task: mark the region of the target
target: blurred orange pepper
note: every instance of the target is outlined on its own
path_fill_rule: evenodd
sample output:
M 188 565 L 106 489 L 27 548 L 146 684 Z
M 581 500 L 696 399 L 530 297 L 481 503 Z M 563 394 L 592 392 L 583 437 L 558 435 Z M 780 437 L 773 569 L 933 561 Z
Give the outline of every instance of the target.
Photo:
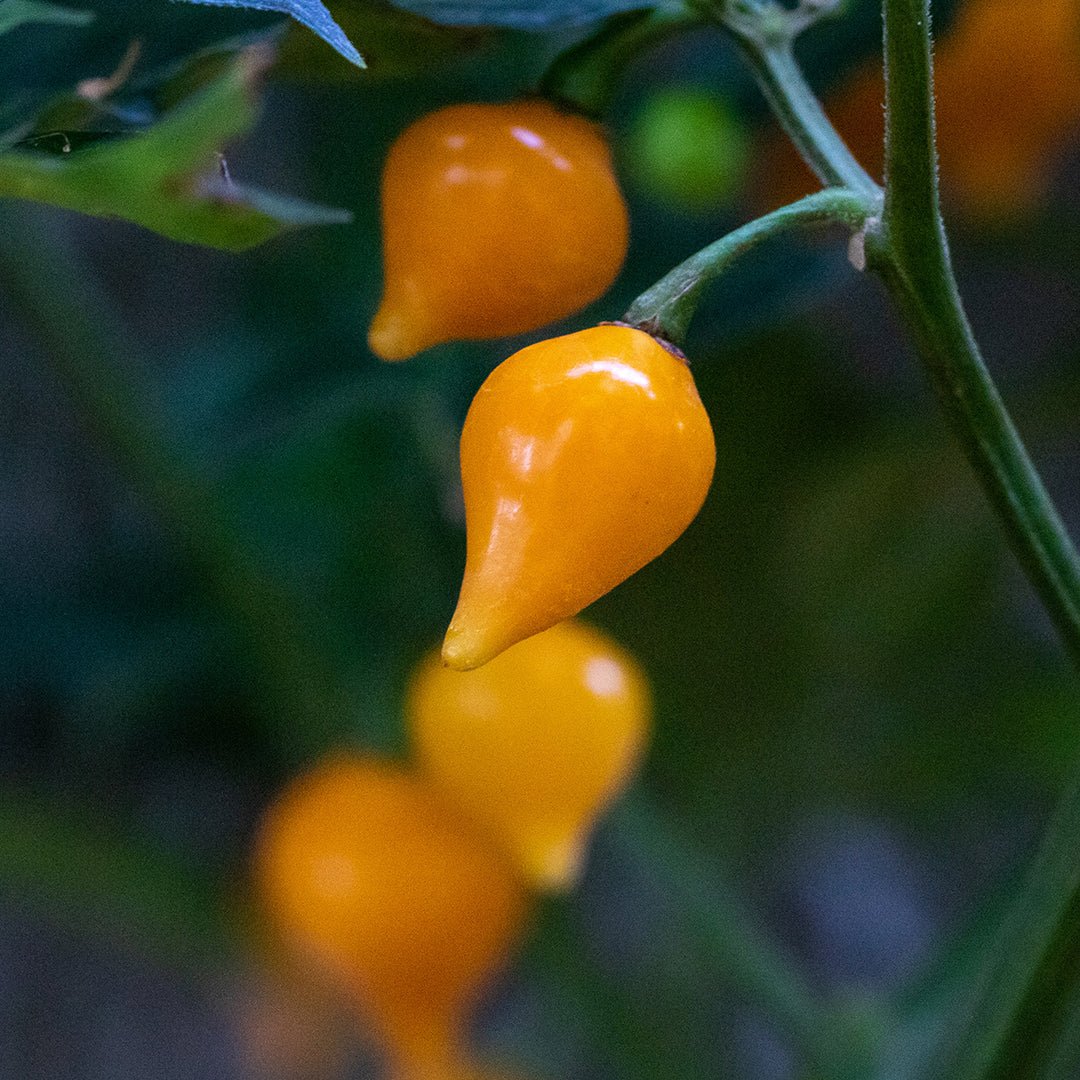
M 434 652 L 419 667 L 411 683 L 407 709 L 410 732 L 421 769 L 502 846 L 535 888 L 561 889 L 571 886 L 580 874 L 588 834 L 597 815 L 631 778 L 646 740 L 651 716 L 650 695 L 645 677 L 633 658 L 603 634 L 577 621 L 568 621 L 517 644 L 476 671 L 460 672 L 446 668 Z
M 1080 130 L 1080 3 L 1072 0 L 966 0 L 935 52 L 935 76 L 940 173 L 944 197 L 967 214 L 983 219 L 1002 218 L 1031 209 L 1044 195 L 1056 158 Z M 859 161 L 875 176 L 883 174 L 884 86 L 879 62 L 855 72 L 829 99 L 826 110 Z M 819 186 L 786 137 L 771 133 L 758 158 L 758 187 L 768 208 L 789 203 Z
M 485 981 L 501 966 L 521 931 L 526 908 L 523 889 L 510 868 L 418 779 L 399 766 L 370 757 L 344 755 L 326 760 L 292 782 L 269 808 L 261 825 L 255 855 L 256 880 L 271 917 L 291 943 L 336 979 L 385 1038 L 396 1076 L 432 1080 L 456 1076 L 465 1067 L 458 1050 L 465 1020 Z

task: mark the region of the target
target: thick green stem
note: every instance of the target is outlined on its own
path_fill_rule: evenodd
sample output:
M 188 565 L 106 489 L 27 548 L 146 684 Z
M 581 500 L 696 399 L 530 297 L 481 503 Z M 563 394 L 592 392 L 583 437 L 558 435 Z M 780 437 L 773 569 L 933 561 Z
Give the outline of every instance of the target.
M 1016 555 L 1035 588 L 1074 661 L 1080 663 L 1080 576 L 1075 549 L 1026 451 L 983 362 L 962 309 L 945 295 L 945 289 L 952 291 L 951 281 L 938 292 L 929 292 L 899 264 L 872 256 L 911 330 L 938 397 L 1005 530 Z
M 870 253 L 910 325 L 938 397 L 1011 540 L 1012 546 L 1074 659 L 1080 662 L 1080 563 L 1075 550 L 986 369 L 960 301 L 939 208 L 934 131 L 928 4 L 923 0 L 886 0 L 886 194 L 883 243 L 870 247 Z
M 980 355 L 958 295 L 939 208 L 935 150 L 929 0 L 884 0 L 886 81 L 886 201 L 882 242 L 869 250 L 911 326 L 937 393 L 1012 541 L 1012 545 L 1075 660 L 1080 661 L 1080 567 L 1075 550 L 1005 410 Z M 1034 860 L 982 956 L 971 992 L 961 1000 L 941 1056 L 927 1075 L 958 1080 L 1000 1080 L 1041 1076 L 1052 1059 L 1080 980 L 1080 768 L 1078 761 Z
M 1075 661 L 1080 662 L 1080 560 L 982 361 L 958 293 L 939 207 L 933 106 L 929 0 L 884 0 L 887 101 L 886 189 L 882 222 L 867 222 L 865 251 L 870 265 L 879 272 L 905 318 L 943 408 L 1009 538 L 1012 547 Z M 1080 767 L 1078 761 L 1033 862 L 974 969 L 979 973 L 949 1009 L 944 1043 L 927 1080 L 1001 1080 L 1045 1075 L 1080 995 Z M 723 7 L 725 22 L 740 41 L 779 119 L 806 159 L 824 181 L 871 194 L 877 187 L 853 160 L 807 87 L 790 50 L 791 32 L 775 8 L 739 7 L 738 18 Z
M 728 270 L 734 262 L 766 240 L 779 234 L 815 224 L 840 224 L 859 231 L 880 208 L 875 198 L 844 188 L 827 188 L 746 224 L 693 255 L 635 300 L 622 320 L 678 345 L 682 344 L 705 285 Z

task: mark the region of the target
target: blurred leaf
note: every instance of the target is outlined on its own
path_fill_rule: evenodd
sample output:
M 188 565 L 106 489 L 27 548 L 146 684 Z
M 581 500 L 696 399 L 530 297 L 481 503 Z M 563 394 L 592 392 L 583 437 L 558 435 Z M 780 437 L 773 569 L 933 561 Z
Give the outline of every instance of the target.
M 633 1000 L 620 980 L 614 979 L 590 952 L 585 941 L 577 896 L 544 898 L 533 915 L 534 925 L 520 965 L 539 986 L 545 1006 L 557 1016 L 559 1025 L 576 1031 L 614 1075 L 627 1080 L 667 1080 L 674 1075 L 687 1080 L 698 1077 L 727 1078 L 727 1071 L 719 1071 L 714 1060 L 704 1063 L 685 1051 L 651 1006 Z
M 334 7 L 340 24 L 350 37 L 364 42 L 368 66 L 363 78 L 413 76 L 430 72 L 434 64 L 452 60 L 476 48 L 490 37 L 480 28 L 440 26 L 409 12 L 391 6 L 381 0 L 347 0 Z M 361 77 L 355 68 L 335 63 L 309 34 L 298 32 L 287 35 L 276 71 L 291 77 L 341 82 Z
M 145 130 L 163 113 L 220 75 L 242 49 L 251 45 L 274 46 L 288 24 L 282 22 L 237 33 L 235 26 L 223 26 L 219 12 L 193 7 L 182 12 L 187 18 L 177 18 L 176 8 L 160 4 L 173 19 L 160 18 L 156 5 L 131 5 L 119 12 L 109 0 L 96 0 L 95 22 L 79 32 L 59 34 L 47 26 L 25 34 L 0 36 L 0 147 L 46 132 L 99 131 L 117 132 Z
M 816 481 L 807 484 L 782 561 L 789 570 L 792 599 L 801 609 L 800 621 L 808 654 L 818 651 L 816 667 L 838 680 L 849 672 L 853 682 L 868 688 L 866 672 L 876 672 L 883 684 L 895 687 L 901 672 L 918 655 L 956 657 L 951 612 L 973 603 L 968 590 L 991 579 L 995 557 L 992 534 L 980 529 L 982 508 L 964 487 L 954 459 L 940 459 L 938 446 L 922 428 L 909 428 L 861 446 L 845 457 L 832 456 Z M 988 608 L 995 594 L 983 586 L 978 601 Z
M 723 981 L 748 1001 L 757 1005 L 789 1035 L 800 1056 L 829 1075 L 847 1050 L 840 1017 L 831 1018 L 785 946 L 776 940 L 715 864 L 709 865 L 692 843 L 688 843 L 676 824 L 639 791 L 625 797 L 610 814 L 614 842 L 630 863 L 638 863 L 663 892 L 671 906 L 669 916 L 679 935 L 685 935 L 689 953 L 708 970 L 710 983 Z
M 651 7 L 678 10 L 682 5 L 670 0 L 650 4 L 640 0 L 392 0 L 397 6 L 438 23 L 461 26 L 498 26 L 537 31 L 595 22 L 615 13 Z
M 93 12 L 72 9 L 36 0 L 1 0 L 0 5 L 0 34 L 4 34 L 25 23 L 41 23 L 70 26 L 85 26 L 95 18 Z
M 49 154 L 18 149 L 0 153 L 0 194 L 46 203 L 97 216 L 128 220 L 176 240 L 239 251 L 272 238 L 287 227 L 347 222 L 349 213 L 258 192 L 232 182 L 217 153 L 225 143 L 249 129 L 257 113 L 251 85 L 268 61 L 267 49 L 251 48 L 234 56 L 225 72 L 207 87 L 186 100 L 144 133 L 116 138 L 76 151 L 60 132 L 61 154 Z
M 932 956 L 928 965 L 893 1003 L 895 1014 L 883 1043 L 878 1065 L 873 1074 L 875 1080 L 919 1080 L 930 1075 L 929 1066 L 934 1056 L 950 1036 L 953 1017 L 971 1002 L 975 993 L 977 972 L 980 956 L 991 936 L 994 921 L 1000 917 L 1014 884 L 1010 882 L 970 916 L 962 918 L 960 926 L 952 926 L 945 942 Z
M 320 0 L 186 0 L 186 2 L 225 7 L 234 7 L 286 14 L 311 30 L 357 67 L 366 67 L 363 58 Z
M 269 65 L 271 49 L 275 56 L 280 40 L 284 36 L 285 24 L 280 24 L 211 42 L 155 69 L 137 81 L 136 88 L 150 97 L 157 117 L 173 109 L 226 74 L 236 63 L 237 54 L 254 49 L 258 55 L 266 54 Z
M 1068 1004 L 1068 1014 L 1064 1027 L 1063 1034 L 1058 1045 L 1053 1051 L 1047 1067 L 1040 1080 L 1073 1080 L 1080 1071 L 1080 997 L 1073 994 Z
M 31 895 L 58 916 L 78 924 L 105 917 L 130 939 L 143 938 L 147 943 L 171 949 L 177 958 L 200 964 L 227 962 L 237 951 L 244 915 L 230 911 L 220 886 L 199 870 L 187 866 L 99 818 L 88 808 L 60 804 L 35 792 L 0 788 L 0 887 Z

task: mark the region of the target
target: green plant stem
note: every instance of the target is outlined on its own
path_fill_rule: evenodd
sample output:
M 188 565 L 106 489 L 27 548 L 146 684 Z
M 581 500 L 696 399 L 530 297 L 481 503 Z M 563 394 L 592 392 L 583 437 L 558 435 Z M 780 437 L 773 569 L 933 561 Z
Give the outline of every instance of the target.
M 933 106 L 929 0 L 884 0 L 887 104 L 886 185 L 881 220 L 867 220 L 864 235 L 867 263 L 880 274 L 906 321 L 940 403 L 1017 555 L 1073 659 L 1080 664 L 1080 560 L 983 363 L 961 302 L 952 267 L 939 205 Z M 1077 762 L 1031 866 L 971 967 L 976 973 L 960 993 L 945 997 L 944 1042 L 925 1076 L 930 1080 L 1012 1080 L 1046 1075 L 1062 1038 L 1070 1029 L 1080 989 L 1080 768 Z M 771 105 L 796 146 L 825 183 L 844 185 L 870 199 L 879 189 L 851 157 L 809 89 L 791 53 L 792 30 L 778 7 L 722 4 L 720 15 L 741 44 Z M 672 326 L 684 328 L 697 301 L 697 285 L 690 281 L 682 291 L 670 290 L 672 301 L 685 297 Z M 683 264 L 710 263 L 705 252 Z M 630 311 L 640 314 L 640 300 Z
M 825 1007 L 806 983 L 793 959 L 771 940 L 715 867 L 705 867 L 703 859 L 644 797 L 634 792 L 612 812 L 615 836 L 631 859 L 643 865 L 668 896 L 677 913 L 677 926 L 691 928 L 698 954 L 715 972 L 778 1023 L 800 1053 L 819 1067 L 836 1060 L 827 1042 L 829 1034 Z
M 239 629 L 238 639 L 250 645 L 258 674 L 257 696 L 262 698 L 282 753 L 295 764 L 320 751 L 345 727 L 348 705 L 316 652 L 308 644 L 293 602 L 253 558 L 213 487 L 188 466 L 151 419 L 153 411 L 120 373 L 123 359 L 132 353 L 122 333 L 107 321 L 108 306 L 60 240 L 37 232 L 20 211 L 6 208 L 0 226 L 0 288 L 20 315 L 84 420 L 129 481 L 192 558 L 202 582 Z
M 936 393 L 1009 538 L 1012 547 L 1074 661 L 1080 664 L 1080 574 L 1076 551 L 983 362 L 962 308 L 946 294 L 955 290 L 952 275 L 937 291 L 927 291 L 919 279 L 923 269 L 896 261 L 888 253 L 871 249 L 871 263 L 879 270 L 911 330 Z
M 1068 652 L 1080 664 L 1080 560 L 985 367 L 962 306 L 951 266 L 938 198 L 931 73 L 928 4 L 923 0 L 886 0 L 887 182 L 882 221 L 867 220 L 865 249 L 870 266 L 878 271 L 905 318 L 939 400 L 1009 538 L 1012 547 L 1057 628 Z M 826 183 L 844 185 L 870 202 L 879 198 L 881 189 L 858 165 L 828 119 L 798 67 L 792 51 L 793 21 L 778 8 L 721 5 L 720 17 L 739 42 L 779 120 L 809 164 Z M 697 294 L 690 290 L 675 323 L 686 323 Z
M 1080 664 L 1080 563 L 1075 550 L 986 369 L 960 301 L 939 208 L 933 114 L 928 5 L 921 0 L 886 0 L 886 194 L 883 237 L 867 248 L 911 327 L 937 395 L 1011 540 L 1014 549 L 1074 659 Z
M 1074 659 L 1080 662 L 1080 564 L 1073 546 L 1006 411 L 982 359 L 960 301 L 941 217 L 937 185 L 928 0 L 884 0 L 887 103 L 886 192 L 882 226 L 866 230 L 869 265 L 878 270 L 908 323 L 939 400 L 1019 558 Z M 1033 862 L 974 967 L 978 973 L 968 991 L 958 996 L 945 1026 L 946 1042 L 926 1077 L 954 1080 L 999 1080 L 1042 1075 L 1069 1017 L 1068 1005 L 1075 998 L 1080 965 L 1080 767 L 1078 763 Z M 834 182 L 843 169 L 848 183 L 857 182 L 823 113 L 806 104 L 807 86 L 793 62 L 783 62 L 765 37 L 738 35 L 770 99 L 799 149 L 823 178 Z
M 846 188 L 827 188 L 750 222 L 726 235 L 689 258 L 635 300 L 622 319 L 679 346 L 684 342 L 689 323 L 699 303 L 701 292 L 707 283 L 726 272 L 734 262 L 771 237 L 810 225 L 838 223 L 858 231 L 877 210 L 877 202 L 871 197 Z
M 756 32 L 748 25 L 730 21 L 725 23 L 739 45 L 773 113 L 806 162 L 825 187 L 846 187 L 871 197 L 880 195 L 881 188 L 854 157 L 827 117 L 816 95 L 809 85 L 794 55 L 792 37 L 783 25 L 777 30 Z
M 935 154 L 929 0 L 884 0 L 886 81 L 886 199 L 881 253 L 871 252 L 913 330 L 938 395 L 1011 539 L 1015 550 L 1074 659 L 1080 662 L 1080 573 L 1076 553 L 1032 465 L 983 364 L 958 296 L 939 207 Z M 940 1057 L 928 1075 L 967 1080 L 1014 1080 L 1042 1076 L 1053 1059 L 1080 982 L 1080 760 L 1074 766 L 1033 861 L 982 953 L 971 994 L 962 998 Z

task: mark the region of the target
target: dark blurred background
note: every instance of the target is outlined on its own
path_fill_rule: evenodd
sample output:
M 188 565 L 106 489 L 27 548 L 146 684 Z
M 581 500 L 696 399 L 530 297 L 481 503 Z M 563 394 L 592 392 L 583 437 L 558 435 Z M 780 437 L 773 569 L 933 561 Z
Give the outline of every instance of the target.
M 57 266 L 55 303 L 72 317 L 45 327 L 0 287 L 0 1080 L 369 1077 L 378 1055 L 341 1009 L 266 955 L 246 891 L 248 846 L 261 809 L 292 772 L 336 744 L 402 752 L 401 693 L 412 663 L 441 636 L 455 599 L 464 549 L 455 439 L 472 395 L 488 371 L 520 342 L 442 346 L 400 366 L 376 362 L 364 343 L 380 284 L 377 187 L 382 156 L 397 131 L 422 112 L 449 101 L 502 98 L 528 88 L 567 36 L 399 27 L 366 40 L 362 16 L 346 24 L 371 65 L 356 73 L 316 38 L 292 28 L 265 86 L 258 126 L 227 154 L 232 176 L 353 212 L 354 224 L 293 232 L 240 255 L 178 244 L 132 226 L 6 200 L 0 224 Z M 917 1023 L 918 989 L 936 955 L 978 935 L 977 910 L 1007 893 L 1080 740 L 1074 675 L 938 412 L 882 288 L 850 267 L 838 235 L 774 243 L 713 290 L 692 331 L 692 366 L 719 440 L 716 481 L 703 513 L 671 551 L 591 608 L 587 616 L 637 654 L 655 686 L 658 721 L 639 792 L 686 843 L 688 861 L 634 842 L 634 819 L 617 810 L 600 831 L 583 887 L 548 916 L 477 1018 L 476 1044 L 540 1080 L 645 1076 L 646 1050 L 627 1050 L 626 1026 L 661 1045 L 677 1075 L 771 1080 L 803 1074 L 783 1026 L 757 1005 L 673 896 L 692 878 L 724 892 L 792 956 L 808 986 L 870 1041 Z M 632 257 L 612 293 L 563 328 L 612 317 L 676 262 L 755 212 L 767 182 L 752 167 L 772 125 L 735 53 L 719 35 L 702 31 L 658 47 L 629 72 L 609 126 L 633 214 Z M 1080 533 L 1080 194 L 1080 140 L 1045 161 L 1046 189 L 1035 206 L 989 223 L 946 205 L 961 287 L 983 349 L 1065 519 Z M 0 96 L 110 74 L 133 38 L 144 43 L 136 77 L 215 41 L 279 26 L 269 19 L 176 4 L 97 2 L 91 27 L 26 26 L 0 38 Z M 171 517 L 168 470 L 153 497 L 70 389 L 80 349 L 106 353 L 187 475 L 228 511 L 217 567 Z M 719 102 L 737 160 L 723 191 L 680 191 L 653 169 L 657 138 L 678 138 L 656 100 L 674 86 Z M 812 79 L 826 91 L 880 48 L 876 3 L 854 0 L 843 19 L 815 29 L 802 52 Z M 229 599 L 228 578 L 250 574 L 291 631 Z M 577 961 L 550 962 L 559 933 Z M 965 0 L 937 7 L 943 33 Z M 62 363 L 49 343 L 59 334 L 71 344 Z M 291 651 L 294 629 L 311 653 Z

